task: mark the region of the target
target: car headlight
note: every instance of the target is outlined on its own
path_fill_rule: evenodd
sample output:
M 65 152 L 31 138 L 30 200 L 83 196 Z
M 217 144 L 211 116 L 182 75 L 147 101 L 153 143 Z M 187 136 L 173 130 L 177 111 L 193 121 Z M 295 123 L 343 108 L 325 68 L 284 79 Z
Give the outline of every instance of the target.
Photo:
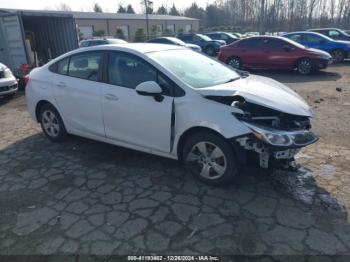
M 10 69 L 6 68 L 4 71 L 4 78 L 12 78 L 13 76 L 13 75 Z
M 293 131 L 292 132 L 284 131 L 279 132 L 270 129 L 266 129 L 244 121 L 242 122 L 249 127 L 253 132 L 256 138 L 264 142 L 273 146 L 297 146 L 297 147 L 306 145 L 311 144 L 317 141 L 319 139 L 313 133 L 307 130 Z
M 260 130 L 259 131 L 255 130 L 254 129 L 254 134 L 258 139 L 262 140 L 267 143 L 276 146 L 290 146 L 293 142 L 290 136 L 289 136 L 285 134 L 269 133 L 265 133 Z

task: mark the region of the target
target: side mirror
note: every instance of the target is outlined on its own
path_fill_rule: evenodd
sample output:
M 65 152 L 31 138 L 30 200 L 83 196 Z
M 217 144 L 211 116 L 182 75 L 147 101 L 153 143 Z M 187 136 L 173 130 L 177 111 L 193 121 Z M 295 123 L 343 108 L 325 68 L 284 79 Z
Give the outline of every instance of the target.
M 161 95 L 162 91 L 161 87 L 156 82 L 152 81 L 145 81 L 147 82 L 143 82 L 136 86 L 136 91 L 139 95 L 148 96 L 153 96 L 156 101 L 159 102 L 163 101 L 164 97 Z

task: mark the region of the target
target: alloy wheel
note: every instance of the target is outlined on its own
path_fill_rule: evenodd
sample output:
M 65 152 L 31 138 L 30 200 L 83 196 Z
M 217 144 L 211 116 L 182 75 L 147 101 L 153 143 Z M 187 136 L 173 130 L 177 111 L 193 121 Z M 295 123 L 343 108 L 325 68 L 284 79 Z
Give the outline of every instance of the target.
M 45 131 L 50 137 L 57 137 L 59 134 L 60 128 L 59 123 L 57 117 L 52 111 L 48 110 L 47 110 L 43 112 L 42 117 L 42 124 Z
M 334 50 L 331 54 L 334 61 L 337 62 L 342 62 L 344 59 L 344 55 L 342 50 Z
M 237 58 L 234 58 L 230 59 L 230 60 L 228 64 L 232 67 L 236 69 L 240 69 L 240 60 Z
M 306 75 L 310 73 L 312 68 L 311 62 L 309 60 L 303 59 L 305 60 L 301 60 L 298 65 L 298 70 L 301 74 Z
M 186 157 L 186 161 L 190 164 L 190 168 L 201 176 L 206 179 L 217 179 L 223 176 L 226 171 L 227 167 L 227 161 L 225 155 L 221 149 L 213 143 L 209 142 L 197 142 L 192 148 Z

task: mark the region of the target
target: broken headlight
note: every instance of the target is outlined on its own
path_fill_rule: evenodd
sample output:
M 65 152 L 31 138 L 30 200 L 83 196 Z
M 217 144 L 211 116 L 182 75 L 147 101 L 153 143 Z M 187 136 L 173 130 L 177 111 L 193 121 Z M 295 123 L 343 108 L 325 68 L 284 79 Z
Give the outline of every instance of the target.
M 256 138 L 264 142 L 273 146 L 288 147 L 288 146 L 293 147 L 299 147 L 311 144 L 317 141 L 318 139 L 313 133 L 307 130 L 302 130 L 290 132 L 267 129 L 254 125 L 250 123 L 244 122 L 253 132 Z

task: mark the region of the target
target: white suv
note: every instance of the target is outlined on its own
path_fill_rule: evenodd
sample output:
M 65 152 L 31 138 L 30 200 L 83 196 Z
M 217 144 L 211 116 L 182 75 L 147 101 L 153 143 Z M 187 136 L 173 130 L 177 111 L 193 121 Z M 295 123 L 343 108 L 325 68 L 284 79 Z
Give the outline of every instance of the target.
M 0 97 L 9 97 L 9 98 L 14 96 L 18 90 L 18 84 L 16 79 L 9 68 L 4 65 L 5 64 L 0 63 Z
M 242 165 L 251 154 L 257 156 L 262 167 L 266 168 L 270 165 L 285 165 L 293 162 L 293 157 L 300 148 L 315 142 L 318 138 L 310 132 L 310 119 L 312 113 L 309 107 L 301 97 L 285 86 L 271 79 L 252 75 L 242 74 L 206 56 L 183 47 L 155 44 L 127 44 L 119 45 L 99 46 L 76 50 L 61 56 L 45 65 L 32 71 L 26 89 L 27 104 L 32 117 L 41 124 L 43 130 L 49 139 L 60 142 L 67 138 L 69 133 L 170 158 L 184 161 L 187 168 L 197 177 L 208 184 L 221 185 L 232 181 Z

